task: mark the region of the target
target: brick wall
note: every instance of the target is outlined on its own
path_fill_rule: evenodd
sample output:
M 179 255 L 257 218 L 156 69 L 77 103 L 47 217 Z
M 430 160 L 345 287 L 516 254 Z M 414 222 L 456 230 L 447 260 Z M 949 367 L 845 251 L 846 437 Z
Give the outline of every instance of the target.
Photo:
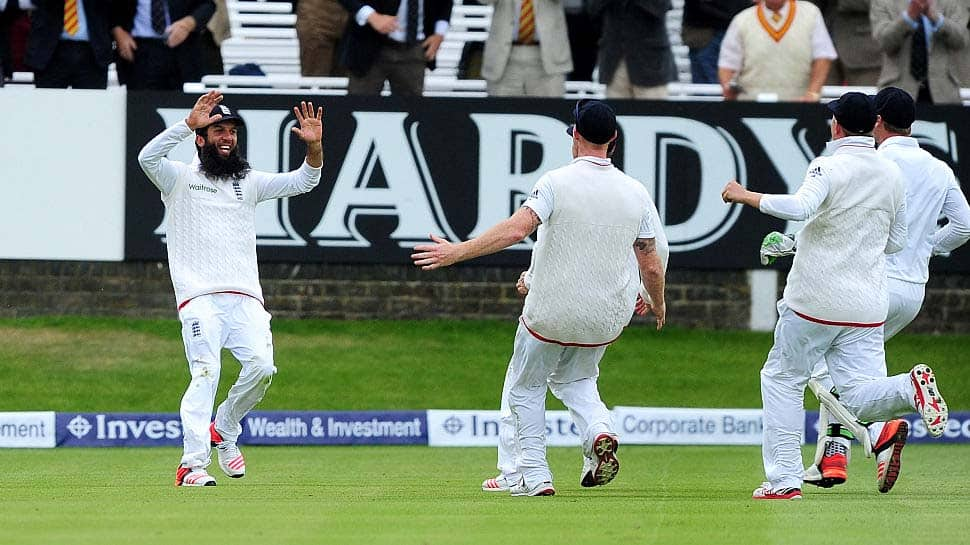
M 380 318 L 514 319 L 522 308 L 513 286 L 520 269 L 462 266 L 428 273 L 409 266 L 379 265 L 263 264 L 260 269 L 267 308 L 275 317 L 353 319 Z M 167 264 L 158 262 L 117 263 L 55 261 L 0 261 L 0 318 L 69 314 L 175 318 L 175 304 Z M 749 289 L 744 271 L 671 270 L 667 275 L 668 324 L 679 327 L 725 329 L 746 329 L 749 318 Z M 913 331 L 970 333 L 970 277 L 962 275 L 936 275 L 929 283 L 924 310 L 911 327 Z

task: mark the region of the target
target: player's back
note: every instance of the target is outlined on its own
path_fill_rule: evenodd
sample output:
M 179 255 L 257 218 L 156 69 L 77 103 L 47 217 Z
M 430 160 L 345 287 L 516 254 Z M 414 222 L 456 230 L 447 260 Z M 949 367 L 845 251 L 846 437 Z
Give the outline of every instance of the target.
M 886 273 L 888 277 L 915 283 L 925 283 L 928 279 L 928 264 L 932 251 L 931 236 L 938 228 L 937 224 L 949 189 L 956 182 L 951 169 L 946 164 L 919 147 L 917 139 L 902 136 L 889 138 L 879 145 L 878 154 L 894 162 L 902 171 L 906 190 L 907 244 L 901 252 L 887 256 Z

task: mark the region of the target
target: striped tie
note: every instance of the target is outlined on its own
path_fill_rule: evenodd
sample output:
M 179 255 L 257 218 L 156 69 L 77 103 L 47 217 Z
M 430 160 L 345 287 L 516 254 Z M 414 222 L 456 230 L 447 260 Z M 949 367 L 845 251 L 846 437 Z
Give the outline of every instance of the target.
M 64 30 L 68 35 L 72 36 L 76 35 L 79 30 L 79 24 L 77 4 L 77 0 L 65 0 L 64 5 Z
M 518 37 L 517 42 L 523 44 L 528 44 L 534 42 L 535 28 L 535 20 L 532 0 L 522 0 L 520 11 Z

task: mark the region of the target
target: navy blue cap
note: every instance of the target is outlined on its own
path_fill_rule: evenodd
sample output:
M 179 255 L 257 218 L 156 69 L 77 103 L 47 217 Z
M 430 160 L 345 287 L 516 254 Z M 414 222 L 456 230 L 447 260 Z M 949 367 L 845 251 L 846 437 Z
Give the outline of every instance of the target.
M 616 133 L 617 129 L 616 117 L 613 108 L 604 102 L 592 99 L 582 99 L 577 102 L 573 113 L 575 122 L 567 128 L 566 132 L 572 137 L 574 127 L 584 139 L 594 144 L 601 145 L 610 142 Z
M 873 100 L 868 95 L 858 92 L 849 92 L 842 95 L 839 99 L 827 103 L 828 110 L 832 111 L 839 124 L 848 131 L 855 133 L 866 133 L 871 132 L 875 124 L 877 116 Z
M 878 92 L 873 100 L 877 114 L 881 116 L 884 121 L 893 127 L 900 129 L 909 129 L 915 121 L 916 115 L 914 98 L 905 91 L 896 87 L 886 87 Z
M 217 104 L 210 113 L 210 117 L 217 115 L 223 116 L 220 120 L 210 124 L 220 123 L 228 121 L 232 121 L 241 126 L 245 125 L 243 119 L 233 110 L 224 104 Z

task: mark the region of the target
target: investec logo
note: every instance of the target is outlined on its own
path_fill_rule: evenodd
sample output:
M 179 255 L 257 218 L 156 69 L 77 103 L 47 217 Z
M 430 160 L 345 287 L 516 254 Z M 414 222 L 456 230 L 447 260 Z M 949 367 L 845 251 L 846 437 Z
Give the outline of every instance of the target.
M 94 430 L 94 439 L 100 440 L 137 439 L 173 439 L 181 437 L 181 425 L 178 419 L 167 420 L 149 419 L 133 419 L 111 418 L 103 414 L 94 415 L 95 421 L 93 425 L 84 415 L 78 415 L 71 419 L 66 426 L 69 433 L 78 439 L 90 439 L 89 434 Z
M 428 232 L 440 232 L 452 240 L 460 240 L 447 221 L 417 134 L 418 123 L 407 123 L 407 112 L 353 112 L 357 129 L 342 163 L 330 197 L 310 237 L 318 246 L 366 248 L 373 245 L 356 228 L 357 217 L 391 216 L 397 219 L 397 227 L 388 237 L 404 249 L 426 240 Z M 623 135 L 625 172 L 644 183 L 655 200 L 673 252 L 693 251 L 714 243 L 733 228 L 742 207 L 724 205 L 719 195 L 727 180 L 736 179 L 745 186 L 748 176 L 745 155 L 734 136 L 724 129 L 695 119 L 666 116 L 617 116 Z M 512 214 L 544 172 L 568 163 L 572 158 L 563 134 L 566 125 L 560 120 L 539 115 L 498 113 L 469 113 L 478 133 L 478 199 L 475 225 L 468 238 L 479 236 L 484 230 Z M 816 155 L 805 142 L 806 128 L 797 128 L 798 118 L 741 118 L 791 193 L 800 186 L 809 163 Z M 276 173 L 291 164 L 287 142 L 294 123 L 287 110 L 239 110 L 247 125 L 247 158 L 254 168 Z M 309 244 L 292 228 L 288 198 L 263 202 L 256 210 L 257 243 L 262 245 L 305 246 Z M 955 157 L 956 153 L 946 123 L 916 122 L 913 135 Z M 668 158 L 677 148 L 692 151 L 699 161 L 699 179 L 683 180 L 682 165 L 672 165 Z M 698 184 L 694 206 L 684 220 L 674 204 L 683 193 L 684 183 Z M 524 149 L 537 146 L 542 147 L 542 160 L 529 171 L 523 169 Z M 174 159 L 190 162 L 195 154 L 194 142 L 187 140 L 169 155 Z M 157 111 L 169 126 L 187 116 L 186 109 L 162 108 Z M 379 167 L 385 182 L 383 187 L 368 187 L 368 182 Z M 525 241 L 512 248 L 529 249 L 532 243 Z M 154 233 L 164 237 L 164 220 Z M 670 224 L 667 215 L 677 216 L 680 223 Z M 792 232 L 798 226 L 789 224 L 784 232 Z

